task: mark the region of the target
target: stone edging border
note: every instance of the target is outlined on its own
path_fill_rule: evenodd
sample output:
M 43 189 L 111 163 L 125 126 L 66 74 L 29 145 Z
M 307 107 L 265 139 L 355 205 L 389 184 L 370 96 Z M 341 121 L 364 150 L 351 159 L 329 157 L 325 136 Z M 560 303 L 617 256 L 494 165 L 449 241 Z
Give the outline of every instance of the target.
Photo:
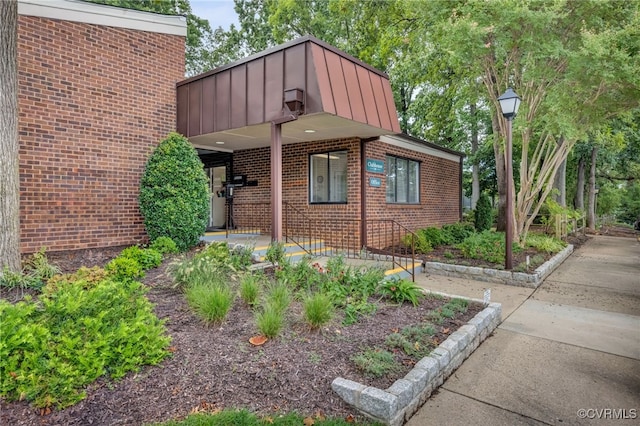
M 346 402 L 356 408 L 366 416 L 390 426 L 399 426 L 405 423 L 431 395 L 493 331 L 501 323 L 502 307 L 500 303 L 490 303 L 487 307 L 477 314 L 466 324 L 453 333 L 432 352 L 417 363 L 412 370 L 386 390 L 368 386 L 339 377 L 332 382 L 332 389 Z M 475 299 L 468 299 L 477 302 L 483 302 Z
M 565 248 L 539 267 L 531 274 L 527 273 L 498 270 L 489 268 L 473 267 L 435 262 L 425 262 L 423 265 L 424 272 L 429 274 L 466 278 L 478 281 L 489 282 L 532 288 L 537 288 L 549 274 L 559 266 L 573 251 L 573 245 L 569 245 Z

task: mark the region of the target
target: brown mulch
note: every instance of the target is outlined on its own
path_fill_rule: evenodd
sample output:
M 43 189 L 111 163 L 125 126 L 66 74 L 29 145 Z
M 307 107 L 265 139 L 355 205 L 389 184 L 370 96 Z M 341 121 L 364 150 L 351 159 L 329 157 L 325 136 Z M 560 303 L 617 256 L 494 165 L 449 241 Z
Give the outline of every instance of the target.
M 331 389 L 331 382 L 338 376 L 385 389 L 411 369 L 414 361 L 397 356 L 403 369 L 393 377 L 374 380 L 363 376 L 350 361 L 351 357 L 363 349 L 382 345 L 387 336 L 398 329 L 424 321 L 429 311 L 438 307 L 446 301 L 426 299 L 416 308 L 411 305 L 381 305 L 376 314 L 350 326 L 342 326 L 340 317 L 319 331 L 310 330 L 300 319 L 300 306 L 293 305 L 288 325 L 280 337 L 255 348 L 247 340 L 258 333 L 250 310 L 238 300 L 222 325 L 207 327 L 190 311 L 182 293 L 173 287 L 165 271 L 166 264 L 149 272 L 143 281 L 150 289 L 148 297 L 154 303 L 157 315 L 166 321 L 167 330 L 172 339 L 171 348 L 172 356 L 157 366 L 142 368 L 139 373 L 129 375 L 117 382 L 102 379 L 89 387 L 86 399 L 71 407 L 44 415 L 26 402 L 0 403 L 0 425 L 136 425 L 185 417 L 191 412 L 213 411 L 222 408 L 244 408 L 266 415 L 294 411 L 304 415 L 320 414 L 333 417 L 358 416 L 354 409 L 342 401 Z M 82 252 L 49 254 L 49 258 L 67 273 L 83 266 L 103 265 L 119 253 L 120 247 L 101 250 L 96 249 Z M 480 305 L 471 305 L 467 313 L 438 326 L 439 334 L 435 337 L 441 341 L 481 310 Z

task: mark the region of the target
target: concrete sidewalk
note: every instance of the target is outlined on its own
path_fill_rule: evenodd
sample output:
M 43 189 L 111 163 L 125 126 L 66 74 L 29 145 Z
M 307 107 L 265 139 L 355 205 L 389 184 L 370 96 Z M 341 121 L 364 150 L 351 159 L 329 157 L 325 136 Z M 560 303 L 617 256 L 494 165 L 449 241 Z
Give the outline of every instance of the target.
M 416 280 L 423 288 L 481 299 L 485 288 L 492 288 L 492 300 L 503 304 L 503 322 L 492 336 L 480 346 L 406 424 L 410 426 L 439 425 L 507 425 L 640 424 L 640 243 L 635 239 L 596 236 L 575 252 L 535 290 L 446 277 L 422 276 Z

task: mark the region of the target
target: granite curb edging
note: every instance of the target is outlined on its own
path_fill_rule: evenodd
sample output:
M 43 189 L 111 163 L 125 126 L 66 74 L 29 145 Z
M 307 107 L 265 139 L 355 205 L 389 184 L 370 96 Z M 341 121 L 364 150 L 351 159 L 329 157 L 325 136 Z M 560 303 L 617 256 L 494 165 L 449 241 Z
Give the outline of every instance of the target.
M 488 268 L 474 267 L 435 262 L 423 262 L 423 271 L 430 274 L 470 279 L 475 281 L 492 282 L 509 285 L 532 288 L 537 288 L 551 272 L 553 272 L 573 251 L 573 245 L 568 245 L 549 260 L 530 273 L 507 271 Z
M 491 303 L 451 335 L 427 356 L 421 359 L 405 377 L 398 380 L 385 390 L 365 385 L 339 377 L 333 380 L 332 388 L 344 401 L 353 406 L 366 416 L 390 426 L 399 426 L 404 424 L 425 402 L 431 395 L 494 330 L 501 323 L 502 307 L 500 303 Z M 473 299 L 468 299 L 477 302 L 483 302 Z

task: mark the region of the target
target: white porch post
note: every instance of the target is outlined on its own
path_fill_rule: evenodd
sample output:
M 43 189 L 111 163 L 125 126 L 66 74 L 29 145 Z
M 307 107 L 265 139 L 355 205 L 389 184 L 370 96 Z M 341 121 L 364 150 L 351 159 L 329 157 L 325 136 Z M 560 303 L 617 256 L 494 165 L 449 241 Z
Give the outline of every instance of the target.
M 270 153 L 271 157 L 271 193 L 272 225 L 271 236 L 272 241 L 282 241 L 282 216 L 283 218 L 282 208 L 282 124 L 271 122 L 271 149 Z

